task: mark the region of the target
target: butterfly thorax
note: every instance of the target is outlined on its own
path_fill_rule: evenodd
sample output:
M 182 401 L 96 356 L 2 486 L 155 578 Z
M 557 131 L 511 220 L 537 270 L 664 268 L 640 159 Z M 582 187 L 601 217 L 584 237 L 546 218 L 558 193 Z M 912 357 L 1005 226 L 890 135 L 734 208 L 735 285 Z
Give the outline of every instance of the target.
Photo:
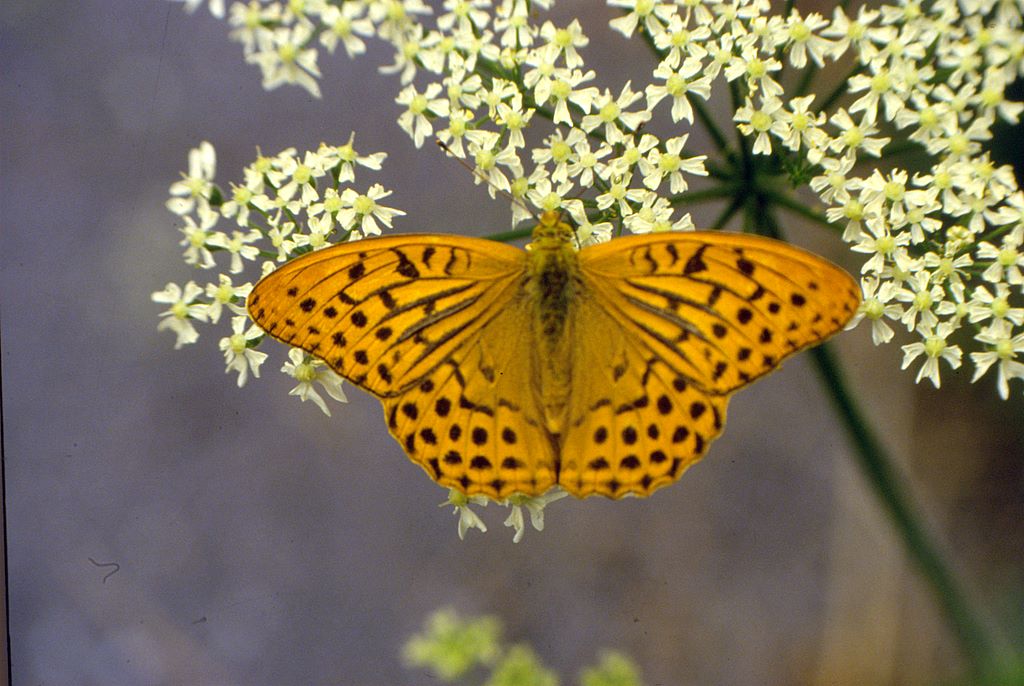
M 574 235 L 570 226 L 561 220 L 558 212 L 545 212 L 533 232 L 533 239 L 529 247 L 527 292 L 532 303 L 534 318 L 533 324 L 540 349 L 535 352 L 542 377 L 540 392 L 548 429 L 552 434 L 560 433 L 564 423 L 565 408 L 569 396 L 572 347 L 570 310 L 579 297 L 580 273 L 576 249 L 573 244 Z

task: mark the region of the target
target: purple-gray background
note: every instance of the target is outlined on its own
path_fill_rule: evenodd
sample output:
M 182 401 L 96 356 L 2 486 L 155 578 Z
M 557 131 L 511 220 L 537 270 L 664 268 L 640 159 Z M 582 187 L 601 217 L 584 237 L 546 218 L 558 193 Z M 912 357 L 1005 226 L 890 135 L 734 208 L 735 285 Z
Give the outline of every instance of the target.
M 354 129 L 359 150 L 389 152 L 384 174 L 358 176 L 363 185 L 378 180 L 397 192 L 388 201 L 408 212 L 397 229 L 481 234 L 507 228 L 508 212 L 430 145 L 418 151 L 397 127 L 396 82 L 375 72 L 383 50 L 358 60 L 323 55 L 322 101 L 293 86 L 266 93 L 222 23 L 166 1 L 107 0 L 65 3 L 6 2 L 2 11 L 2 297 L 3 389 L 13 671 L 16 684 L 436 684 L 400 663 L 401 644 L 440 605 L 502 617 L 512 640 L 529 642 L 569 682 L 604 647 L 623 649 L 640 664 L 649 684 L 919 683 L 954 672 L 958 657 L 927 592 L 907 564 L 855 463 L 807 358 L 799 358 L 733 400 L 726 434 L 682 481 L 646 500 L 559 502 L 547 510 L 547 530 L 514 545 L 496 507 L 482 511 L 492 532 L 459 541 L 442 492 L 388 438 L 378 402 L 349 387 L 350 405 L 333 405 L 332 419 L 288 396 L 289 380 L 278 372 L 285 350 L 272 346 L 262 379 L 237 390 L 214 344 L 226 329 L 201 328 L 201 343 L 174 352 L 172 334 L 156 332 L 158 307 L 148 297 L 170 280 L 205 279 L 180 261 L 178 219 L 163 208 L 167 187 L 186 167 L 187 150 L 207 138 L 218 150 L 218 182 L 226 188 L 255 153 L 344 142 Z M 1011 404 L 993 403 L 993 387 L 971 388 L 951 373 L 941 394 L 913 387 L 911 375 L 897 373 L 899 347 L 872 348 L 866 326 L 836 341 L 852 382 L 978 600 L 999 622 L 1020 621 L 1022 492 L 1019 384 Z M 592 43 L 585 55 L 605 86 L 621 83 L 648 55 L 605 29 L 610 12 L 594 3 L 563 3 L 558 19 L 581 13 Z M 857 269 L 834 238 L 795 228 L 794 239 Z M 88 560 L 121 565 L 111 578 Z

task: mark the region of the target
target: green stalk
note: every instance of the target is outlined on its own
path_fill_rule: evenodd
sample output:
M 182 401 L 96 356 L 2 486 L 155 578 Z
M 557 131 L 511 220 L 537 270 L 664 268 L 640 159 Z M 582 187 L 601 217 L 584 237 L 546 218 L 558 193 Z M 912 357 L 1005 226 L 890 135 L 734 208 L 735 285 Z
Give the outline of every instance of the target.
M 810 352 L 816 370 L 853 445 L 855 457 L 870 486 L 890 519 L 907 555 L 931 589 L 967 661 L 974 683 L 988 683 L 987 678 L 995 664 L 993 644 L 984 625 L 975 612 L 951 569 L 943 557 L 937 544 L 926 530 L 887 451 L 870 425 L 849 387 L 829 344 L 814 347 Z M 761 231 L 775 238 L 781 237 L 778 225 L 770 211 L 759 212 Z
M 811 352 L 816 369 L 855 448 L 855 456 L 861 469 L 890 519 L 907 554 L 931 589 L 953 633 L 960 645 L 976 683 L 988 683 L 986 678 L 994 662 L 993 645 L 982 622 L 977 616 L 949 566 L 921 522 L 889 455 L 868 423 L 849 388 L 829 344 L 815 347 Z
M 834 232 L 839 233 L 839 229 L 831 222 L 827 218 L 825 214 L 814 210 L 806 204 L 802 203 L 786 194 L 768 191 L 766 194 L 770 203 L 783 207 L 821 226 Z

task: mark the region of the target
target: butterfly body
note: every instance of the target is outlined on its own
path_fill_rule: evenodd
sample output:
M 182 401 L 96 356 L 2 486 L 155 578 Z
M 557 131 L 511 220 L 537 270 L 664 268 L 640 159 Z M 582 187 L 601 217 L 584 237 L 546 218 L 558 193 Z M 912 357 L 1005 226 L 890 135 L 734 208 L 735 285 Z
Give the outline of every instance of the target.
M 836 332 L 850 319 L 860 300 L 855 282 L 844 272 L 818 257 L 776 241 L 743 235 L 694 232 L 627 237 L 575 251 L 572 230 L 556 213 L 544 213 L 527 251 L 481 239 L 436 235 L 395 236 L 341 244 L 293 260 L 257 283 L 249 299 L 249 313 L 269 334 L 325 360 L 336 372 L 381 398 L 390 432 L 413 460 L 441 485 L 502 500 L 512 494 L 539 495 L 557 484 L 574 495 L 643 496 L 673 481 L 701 457 L 722 429 L 730 393 L 775 368 L 783 358 Z
M 540 402 L 549 439 L 556 448 L 559 444 L 558 436 L 563 429 L 565 410 L 571 384 L 575 305 L 586 293 L 570 226 L 548 216 L 537 228 L 526 253 L 525 292 L 528 298 L 525 307 L 531 312 L 532 330 L 529 339 L 537 341 L 539 345 L 532 351 L 535 369 L 540 370 Z

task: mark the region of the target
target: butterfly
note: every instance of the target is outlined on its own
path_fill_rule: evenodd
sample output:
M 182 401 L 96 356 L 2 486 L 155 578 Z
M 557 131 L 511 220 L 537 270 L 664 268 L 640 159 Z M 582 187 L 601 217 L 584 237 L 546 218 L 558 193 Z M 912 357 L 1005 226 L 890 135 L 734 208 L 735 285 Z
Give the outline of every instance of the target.
M 339 244 L 292 260 L 257 282 L 248 299 L 249 316 L 268 334 L 323 360 L 340 375 L 381 399 L 389 431 L 409 456 L 440 485 L 502 501 L 512 495 L 538 496 L 556 485 L 577 496 L 645 496 L 678 478 L 722 431 L 731 394 L 776 368 L 788 355 L 821 342 L 844 327 L 859 307 L 859 290 L 851 275 L 820 257 L 770 238 L 717 232 L 681 232 L 628 236 L 576 250 L 572 228 L 555 211 L 542 214 L 527 250 L 483 239 L 443 235 L 398 235 Z

